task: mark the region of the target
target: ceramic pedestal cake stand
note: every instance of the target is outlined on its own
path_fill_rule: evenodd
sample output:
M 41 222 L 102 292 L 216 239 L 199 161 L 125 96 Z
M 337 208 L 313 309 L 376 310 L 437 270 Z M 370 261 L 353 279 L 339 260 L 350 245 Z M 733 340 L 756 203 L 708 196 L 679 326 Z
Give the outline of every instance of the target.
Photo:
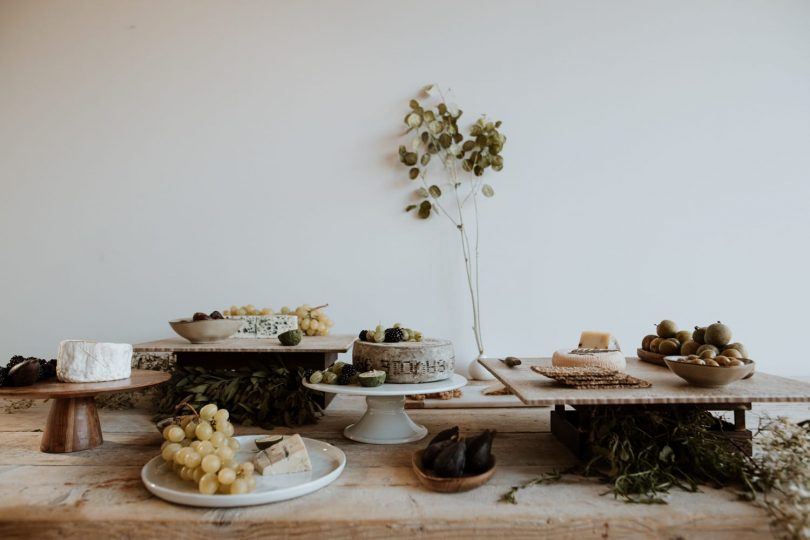
M 0 388 L 0 398 L 17 399 L 51 399 L 51 404 L 40 447 L 42 452 L 53 453 L 75 452 L 96 447 L 103 442 L 102 432 L 94 398 L 97 395 L 130 391 L 142 389 L 163 383 L 170 379 L 170 373 L 148 370 L 132 370 L 130 378 L 113 381 L 93 383 L 65 383 L 54 380 L 23 387 L 8 387 Z
M 360 420 L 344 429 L 344 436 L 354 441 L 375 444 L 397 444 L 417 441 L 425 437 L 428 431 L 425 427 L 414 423 L 406 413 L 404 408 L 406 395 L 422 394 L 448 391 L 463 387 L 468 382 L 464 377 L 455 374 L 451 378 L 436 382 L 412 384 L 386 384 L 376 387 L 364 387 L 357 385 L 344 385 L 314 384 L 304 381 L 303 385 L 309 389 L 322 392 L 360 396 L 366 396 L 367 410 Z

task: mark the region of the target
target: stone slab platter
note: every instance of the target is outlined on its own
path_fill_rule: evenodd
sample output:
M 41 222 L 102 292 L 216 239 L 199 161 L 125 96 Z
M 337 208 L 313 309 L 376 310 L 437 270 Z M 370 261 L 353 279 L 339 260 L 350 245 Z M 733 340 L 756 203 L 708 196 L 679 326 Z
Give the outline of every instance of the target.
M 497 359 L 480 360 L 484 366 L 527 405 L 541 406 L 562 405 L 621 405 L 644 404 L 734 404 L 760 402 L 810 402 L 810 384 L 795 380 L 758 372 L 751 378 L 739 381 L 720 388 L 703 388 L 690 385 L 666 368 L 640 361 L 636 358 L 628 358 L 626 373 L 651 382 L 653 387 L 642 389 L 575 389 L 559 385 L 554 381 L 531 371 L 531 365 L 551 366 L 551 358 L 522 359 L 522 365 L 510 369 Z

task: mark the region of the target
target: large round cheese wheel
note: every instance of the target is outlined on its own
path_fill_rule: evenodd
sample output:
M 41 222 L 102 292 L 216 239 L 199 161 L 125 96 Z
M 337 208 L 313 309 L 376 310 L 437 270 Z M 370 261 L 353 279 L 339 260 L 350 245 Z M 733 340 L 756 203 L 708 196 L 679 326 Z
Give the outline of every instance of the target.
M 352 353 L 353 363 L 360 372 L 374 370 L 384 371 L 386 375 L 385 383 L 423 383 L 444 380 L 450 378 L 454 371 L 454 353 L 451 341 L 434 339 L 426 339 L 420 342 L 374 343 L 359 341 L 355 342 Z
M 600 367 L 623 372 L 626 368 L 626 360 L 623 354 L 619 351 L 601 352 L 597 352 L 582 354 L 573 354 L 569 349 L 562 349 L 554 352 L 552 359 L 552 365 L 556 367 Z
M 63 382 L 102 382 L 129 378 L 131 373 L 132 346 L 128 344 L 110 343 L 76 340 L 65 340 L 60 343 L 57 358 L 57 378 Z

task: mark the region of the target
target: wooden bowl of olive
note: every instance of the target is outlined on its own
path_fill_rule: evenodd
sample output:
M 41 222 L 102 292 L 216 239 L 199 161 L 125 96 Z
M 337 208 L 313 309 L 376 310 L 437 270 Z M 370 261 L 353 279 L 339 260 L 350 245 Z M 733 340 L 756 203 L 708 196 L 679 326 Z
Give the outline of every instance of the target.
M 668 368 L 675 374 L 694 386 L 709 387 L 722 387 L 740 380 L 753 374 L 755 367 L 755 361 L 748 359 L 735 359 L 727 365 L 722 365 L 716 361 L 709 365 L 706 360 L 701 358 L 693 359 L 682 356 L 668 356 L 664 360 Z

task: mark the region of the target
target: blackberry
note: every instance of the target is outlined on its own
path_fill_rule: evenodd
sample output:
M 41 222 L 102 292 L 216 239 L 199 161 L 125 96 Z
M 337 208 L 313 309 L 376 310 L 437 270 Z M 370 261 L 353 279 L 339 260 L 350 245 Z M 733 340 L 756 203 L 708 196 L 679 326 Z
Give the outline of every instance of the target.
M 361 330 L 359 334 L 359 339 L 362 341 L 367 341 L 367 330 Z
M 357 370 L 356 369 L 353 365 L 349 364 L 346 365 L 342 367 L 341 375 L 346 375 L 350 378 L 357 374 Z
M 26 358 L 20 355 L 16 355 L 11 358 L 7 364 L 7 369 L 9 370 L 15 366 L 25 361 L 27 359 Z
M 0 387 L 1 387 L 5 386 L 7 381 L 8 381 L 8 368 L 4 367 L 0 367 Z
M 404 336 L 403 331 L 399 328 L 390 328 L 385 330 L 385 337 L 384 341 L 387 343 L 394 343 L 401 342 Z
M 337 384 L 340 385 L 346 385 L 350 384 L 352 378 L 344 373 L 340 373 L 342 374 L 338 376 L 337 380 Z

